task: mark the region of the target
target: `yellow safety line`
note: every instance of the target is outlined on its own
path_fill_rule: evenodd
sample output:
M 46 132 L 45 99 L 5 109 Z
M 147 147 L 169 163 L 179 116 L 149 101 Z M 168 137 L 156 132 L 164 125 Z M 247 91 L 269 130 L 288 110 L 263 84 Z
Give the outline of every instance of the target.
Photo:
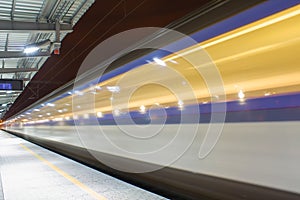
M 93 197 L 98 200 L 106 200 L 108 199 L 99 194 L 81 182 L 67 173 L 62 170 L 61 169 L 50 162 L 46 160 L 46 159 L 34 152 L 23 144 L 20 144 L 20 146 L 24 149 L 29 152 L 38 159 L 47 165 L 61 175 L 80 188 L 89 194 Z

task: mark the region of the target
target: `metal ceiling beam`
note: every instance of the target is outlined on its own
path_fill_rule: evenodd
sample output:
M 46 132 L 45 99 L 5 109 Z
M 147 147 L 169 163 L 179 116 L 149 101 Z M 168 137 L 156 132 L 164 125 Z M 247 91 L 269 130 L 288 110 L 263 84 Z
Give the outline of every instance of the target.
M 10 73 L 25 72 L 34 72 L 40 70 L 37 68 L 0 68 L 0 73 Z
M 16 4 L 16 0 L 13 0 L 12 4 L 11 15 L 11 19 L 13 22 L 15 9 Z
M 46 2 L 43 7 L 40 13 L 39 14 L 39 18 L 38 16 L 39 21 L 46 20 L 46 19 L 51 20 L 50 17 L 49 18 L 51 12 L 56 9 L 56 5 L 61 1 L 46 1 Z
M 31 81 L 31 78 L 20 78 L 24 81 Z
M 20 22 L 14 21 L 0 20 L 0 33 L 30 33 L 28 32 L 37 33 L 55 33 L 56 29 L 56 24 L 54 23 L 48 23 L 28 22 Z M 70 24 L 60 24 L 60 32 L 65 32 L 69 33 L 73 31 L 72 29 L 72 25 Z
M 7 33 L 6 38 L 5 47 L 5 51 L 9 50 L 8 49 L 9 35 L 9 33 Z
M 1 101 L 5 101 L 9 100 L 13 97 L 17 95 L 16 94 L 12 94 L 0 93 Z
M 90 3 L 91 0 L 86 0 L 85 3 L 84 1 L 80 7 L 73 16 L 71 22 L 71 24 L 74 24 L 74 19 L 83 9 L 88 3 Z
M 0 59 L 18 58 L 22 58 L 39 57 L 49 57 L 51 54 L 48 52 L 39 52 L 31 54 L 27 54 L 22 52 L 23 51 L 0 51 Z

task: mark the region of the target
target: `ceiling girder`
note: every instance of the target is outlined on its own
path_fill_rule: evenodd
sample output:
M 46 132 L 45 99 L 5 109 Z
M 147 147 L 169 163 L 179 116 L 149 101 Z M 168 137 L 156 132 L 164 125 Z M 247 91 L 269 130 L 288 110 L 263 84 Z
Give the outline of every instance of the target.
M 10 21 L 4 20 L 0 20 L 0 33 L 55 33 L 56 29 L 56 24 L 54 23 L 48 23 L 28 22 Z M 60 32 L 65 32 L 69 33 L 73 31 L 72 29 L 72 25 L 70 24 L 60 24 Z
M 51 54 L 48 52 L 38 52 L 31 54 L 27 54 L 21 51 L 0 51 L 0 59 L 22 58 L 39 57 L 49 57 Z
M 0 73 L 11 73 L 26 72 L 34 72 L 40 70 L 37 68 L 0 68 Z
M 71 20 L 71 24 L 74 24 L 74 20 L 75 18 L 78 14 L 79 13 L 81 12 L 88 3 L 90 3 L 89 0 L 87 0 L 83 3 L 82 4 L 80 8 L 79 8 L 73 16 L 73 19 Z

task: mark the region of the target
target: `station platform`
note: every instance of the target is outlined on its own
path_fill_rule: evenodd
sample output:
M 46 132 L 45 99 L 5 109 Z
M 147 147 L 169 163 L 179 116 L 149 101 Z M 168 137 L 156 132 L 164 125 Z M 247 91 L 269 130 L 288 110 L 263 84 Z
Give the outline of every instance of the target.
M 91 199 L 106 200 L 136 200 L 140 199 L 147 200 L 161 200 L 165 198 L 147 191 L 102 173 L 72 160 L 55 153 L 22 139 L 9 134 L 0 130 L 0 200 L 39 200 L 43 199 L 68 200 L 74 199 L 87 200 Z

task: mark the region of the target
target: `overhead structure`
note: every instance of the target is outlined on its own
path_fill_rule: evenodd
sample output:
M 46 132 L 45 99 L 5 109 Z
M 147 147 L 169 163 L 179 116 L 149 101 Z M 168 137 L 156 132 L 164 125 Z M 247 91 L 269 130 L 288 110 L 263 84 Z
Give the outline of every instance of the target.
M 73 32 L 73 27 L 94 2 L 94 0 L 0 0 L 0 79 L 13 79 L 24 80 L 24 88 L 41 67 L 51 54 L 59 54 L 59 50 L 61 42 L 67 34 Z M 0 118 L 18 96 L 21 91 L 15 91 L 9 92 L 0 90 Z M 29 52 L 24 51 L 29 45 L 35 47 L 35 51 Z M 48 45 L 39 45 L 46 41 Z
M 56 31 L 56 24 L 54 23 L 49 23 L 29 22 L 22 22 L 14 21 L 0 20 L 0 33 L 55 33 Z M 60 24 L 60 32 L 65 33 L 73 32 L 72 31 L 72 24 L 68 24 Z

